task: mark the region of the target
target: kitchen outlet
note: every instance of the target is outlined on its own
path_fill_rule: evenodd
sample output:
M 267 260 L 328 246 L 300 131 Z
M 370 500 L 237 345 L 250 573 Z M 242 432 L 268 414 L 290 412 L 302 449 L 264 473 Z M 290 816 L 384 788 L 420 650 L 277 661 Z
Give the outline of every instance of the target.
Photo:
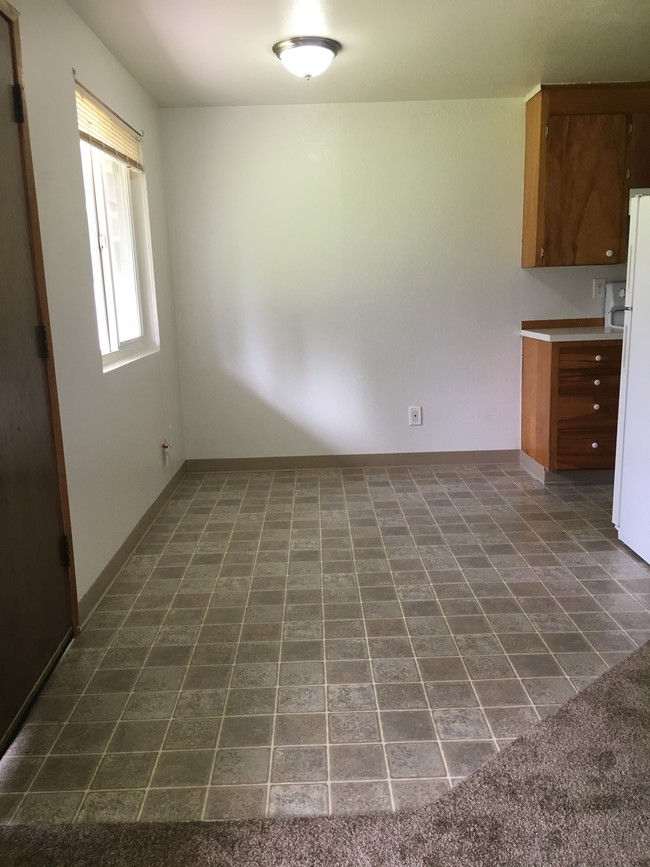
M 593 278 L 593 298 L 605 298 L 606 288 L 606 278 Z
M 409 425 L 413 426 L 422 424 L 422 406 L 410 406 L 409 409 Z

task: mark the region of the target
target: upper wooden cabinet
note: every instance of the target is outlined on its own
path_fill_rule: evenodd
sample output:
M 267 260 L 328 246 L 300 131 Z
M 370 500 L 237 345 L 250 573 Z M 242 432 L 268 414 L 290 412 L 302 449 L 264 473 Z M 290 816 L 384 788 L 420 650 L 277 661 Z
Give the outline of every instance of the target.
M 625 262 L 627 251 L 629 189 L 650 186 L 650 83 L 606 85 L 545 85 L 527 102 L 526 125 L 522 267 L 610 264 Z

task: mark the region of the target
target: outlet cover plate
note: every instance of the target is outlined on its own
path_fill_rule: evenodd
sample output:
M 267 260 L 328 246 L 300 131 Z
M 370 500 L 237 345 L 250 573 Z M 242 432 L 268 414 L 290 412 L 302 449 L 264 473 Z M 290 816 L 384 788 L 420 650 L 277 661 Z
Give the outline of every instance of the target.
M 593 298 L 605 298 L 606 288 L 606 278 L 593 278 Z
M 418 425 L 422 425 L 422 406 L 410 406 L 409 409 L 409 425 L 412 426 Z

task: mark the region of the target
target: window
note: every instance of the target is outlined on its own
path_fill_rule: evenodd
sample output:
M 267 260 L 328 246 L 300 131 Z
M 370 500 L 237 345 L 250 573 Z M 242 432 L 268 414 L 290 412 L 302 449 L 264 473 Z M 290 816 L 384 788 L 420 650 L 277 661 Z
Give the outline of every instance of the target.
M 105 371 L 156 351 L 159 345 L 145 178 L 140 148 L 140 136 L 83 88 L 77 86 L 76 96 L 86 207 L 89 231 L 99 343 Z

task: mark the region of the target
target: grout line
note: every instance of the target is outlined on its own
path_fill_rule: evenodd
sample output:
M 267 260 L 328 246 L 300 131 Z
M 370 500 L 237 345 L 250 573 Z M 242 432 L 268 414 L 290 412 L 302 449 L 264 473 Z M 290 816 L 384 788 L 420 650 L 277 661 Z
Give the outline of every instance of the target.
M 291 559 L 293 528 L 296 505 L 297 474 L 294 474 L 294 482 L 292 487 L 290 515 L 289 519 L 287 557 L 284 581 L 282 618 L 280 624 L 279 648 L 277 665 L 274 709 L 272 723 L 271 738 L 269 748 L 269 765 L 267 777 L 264 816 L 268 817 L 271 810 L 271 792 L 276 742 L 276 732 L 280 694 L 280 687 L 282 659 L 282 655 L 286 617 L 288 589 L 289 565 Z M 267 504 L 267 510 L 271 497 L 271 493 L 276 476 L 275 470 L 272 477 Z M 260 534 L 260 546 L 263 533 L 263 525 Z
M 318 481 L 318 505 L 319 537 L 322 591 L 321 596 L 321 618 L 323 649 L 323 685 L 325 708 L 325 735 L 326 747 L 325 751 L 326 761 L 327 805 L 327 814 L 332 816 L 332 788 L 330 746 L 329 718 L 329 684 L 326 655 L 325 607 L 325 582 L 323 552 L 323 502 L 321 481 L 319 476 Z
M 451 777 L 448 763 L 443 751 L 438 729 L 420 665 L 418 654 L 416 654 L 414 645 L 400 595 L 397 589 L 398 585 L 395 585 L 397 598 L 400 609 L 411 647 L 414 661 L 420 677 L 420 684 L 422 688 L 429 713 L 439 753 L 445 769 L 447 780 L 450 790 L 452 786 Z M 435 597 L 435 590 L 429 579 L 428 573 L 420 554 L 419 547 L 416 543 L 407 517 L 401 505 L 397 492 L 391 482 L 391 487 L 401 512 L 404 523 L 409 532 L 411 543 L 417 552 L 417 556 L 421 563 L 424 573 L 427 577 L 428 586 L 432 587 Z M 410 475 L 420 497 L 424 500 L 418 484 Z M 429 513 L 435 527 L 439 527 L 432 514 Z M 387 550 L 384 545 L 387 559 L 392 572 Z M 445 623 L 448 629 L 448 624 L 445 618 Z
M 262 518 L 259 537 L 251 568 L 251 572 L 244 606 L 244 612 L 240 626 L 238 639 L 235 643 L 234 657 L 231 666 L 230 676 L 228 680 L 217 741 L 214 748 L 214 753 L 206 788 L 206 792 L 200 818 L 205 820 L 205 813 L 207 808 L 209 795 L 217 757 L 221 744 L 226 715 L 235 669 L 237 657 L 246 620 L 246 611 L 253 585 L 253 578 L 263 531 L 264 517 Z M 209 603 L 206 609 L 206 616 L 219 583 L 222 569 L 225 563 L 230 545 L 233 541 L 233 537 L 237 529 L 237 523 L 242 514 L 241 509 L 250 488 L 252 472 L 248 477 L 241 498 L 226 547 L 223 560 L 219 572 L 219 576 Z M 228 482 L 233 474 L 227 474 L 221 493 L 227 492 Z M 210 515 L 213 515 L 219 504 L 218 499 Z M 269 494 L 266 499 L 268 505 Z M 266 507 L 262 514 L 266 514 Z
M 387 776 L 390 780 L 390 769 L 381 711 L 379 705 L 375 676 L 372 664 L 373 660 L 370 650 L 370 645 L 366 615 L 361 598 L 359 579 L 359 571 L 356 564 L 357 563 L 347 496 L 343 484 L 343 491 L 352 549 L 352 553 L 358 598 L 361 609 L 361 616 L 364 632 L 366 649 L 368 654 L 367 660 L 369 669 L 375 702 L 381 744 Z M 385 547 L 377 514 L 372 499 L 371 487 L 368 483 L 369 474 L 364 473 L 364 477 L 367 493 L 386 558 L 388 571 L 392 574 Z M 388 789 L 392 813 L 396 812 L 395 798 L 392 787 L 389 782 Z
M 183 690 L 183 686 L 189 666 L 189 660 L 185 667 L 185 673 L 178 689 L 174 705 L 170 712 L 170 716 L 162 739 L 148 779 L 141 805 L 137 813 L 136 821 L 140 821 L 155 774 L 163 751 L 165 741 L 168 735 Z M 172 609 L 173 603 L 179 594 L 179 590 L 195 555 L 208 523 L 209 517 L 205 522 L 203 528 L 196 542 L 189 561 L 185 567 L 179 583 L 166 610 L 167 612 L 151 645 L 145 659 L 145 664 L 148 659 L 152 650 L 156 646 L 156 639 L 162 628 L 167 616 Z M 193 496 L 189 500 L 188 506 L 177 524 L 177 528 L 172 536 L 177 532 L 184 532 L 180 528 L 184 519 L 188 514 L 191 507 L 201 489 L 202 483 L 195 487 Z M 140 674 L 134 683 L 134 687 L 147 666 L 143 665 Z M 197 638 L 200 633 L 201 625 L 197 630 Z M 196 638 L 193 645 L 196 647 Z

